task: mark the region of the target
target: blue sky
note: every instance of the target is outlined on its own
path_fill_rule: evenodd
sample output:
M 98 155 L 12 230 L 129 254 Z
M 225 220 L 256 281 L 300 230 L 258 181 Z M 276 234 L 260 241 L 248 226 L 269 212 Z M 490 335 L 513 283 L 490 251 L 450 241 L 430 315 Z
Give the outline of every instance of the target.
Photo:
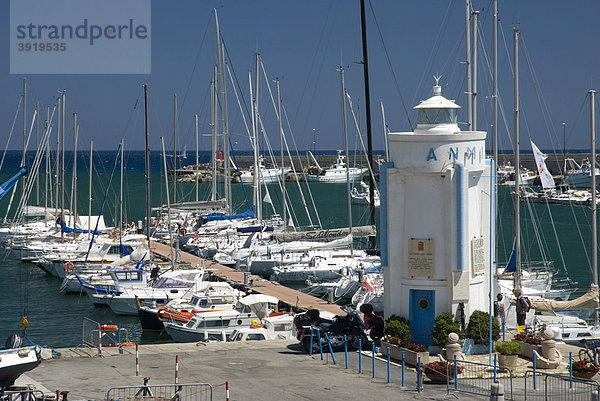
M 121 136 L 125 138 L 127 150 L 144 149 L 142 83 L 150 84 L 151 149 L 159 150 L 159 136 L 164 136 L 168 149 L 173 148 L 173 93 L 177 93 L 179 101 L 178 148 L 194 149 L 193 113 L 199 113 L 201 133 L 209 133 L 209 85 L 216 60 L 213 8 L 217 7 L 223 37 L 244 97 L 248 101 L 248 71 L 254 70 L 254 53 L 259 51 L 270 80 L 280 78 L 282 98 L 297 146 L 300 150 L 312 148 L 314 132 L 317 150 L 341 149 L 343 144 L 338 66 L 343 63 L 346 70 L 346 82 L 365 137 L 365 124 L 359 1 L 342 0 L 270 1 L 236 1 L 184 0 L 172 2 L 154 0 L 152 4 L 152 73 L 148 75 L 29 75 L 28 111 L 32 110 L 34 100 L 45 106 L 53 103 L 58 90 L 67 90 L 68 114 L 77 112 L 80 120 L 80 147 L 89 148 L 89 139 L 94 138 L 96 149 L 114 150 Z M 511 146 L 505 126 L 512 130 L 512 74 L 505 41 L 512 60 L 512 27 L 519 23 L 525 46 L 521 51 L 522 148 L 529 149 L 527 137 L 531 137 L 540 148 L 562 150 L 563 136 L 562 122 L 566 122 L 567 148 L 589 148 L 589 107 L 586 101 L 587 91 L 600 82 L 599 61 L 600 3 L 596 1 L 527 1 L 505 0 L 498 5 L 501 20 L 499 61 L 501 94 L 507 123 L 500 121 L 500 144 L 503 149 Z M 367 0 L 367 12 L 374 148 L 383 149 L 382 127 L 379 100 L 383 101 L 391 132 L 409 130 L 403 99 L 413 122 L 416 115 L 412 107 L 430 95 L 434 74 L 442 75 L 443 94 L 463 106 L 458 120 L 466 120 L 464 49 L 464 1 L 424 0 L 420 1 L 372 0 L 373 13 Z M 23 76 L 9 74 L 9 1 L 0 4 L 0 19 L 6 40 L 0 41 L 0 89 L 0 137 L 5 147 L 21 92 Z M 491 123 L 491 75 L 480 46 L 480 78 L 479 129 L 488 129 Z M 250 146 L 235 99 L 229 85 L 230 130 L 236 149 L 247 150 Z M 275 149 L 279 148 L 277 122 L 262 80 L 260 107 L 267 133 Z M 475 1 L 472 6 L 479 11 L 486 51 L 491 55 L 491 1 Z M 21 149 L 21 120 L 20 116 L 9 149 Z M 356 148 L 355 130 L 349 117 L 350 148 Z M 208 151 L 209 138 L 201 137 L 200 148 Z

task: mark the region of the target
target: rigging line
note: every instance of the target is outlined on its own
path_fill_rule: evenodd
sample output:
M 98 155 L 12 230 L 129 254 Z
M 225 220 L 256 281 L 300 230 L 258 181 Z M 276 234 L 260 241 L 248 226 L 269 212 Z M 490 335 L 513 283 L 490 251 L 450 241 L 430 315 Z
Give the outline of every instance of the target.
M 119 156 L 120 156 L 121 145 L 120 143 L 115 156 L 115 161 L 114 161 L 112 170 L 104 197 L 99 212 L 99 216 L 102 216 L 103 209 L 106 202 L 107 197 L 112 181 L 117 164 Z M 100 218 L 96 219 L 96 224 L 88 249 L 86 253 L 85 261 L 87 264 L 88 257 L 93 244 L 96 233 L 98 229 Z
M 320 50 L 322 42 L 325 35 L 325 31 L 328 26 L 333 25 L 328 23 L 330 19 L 335 2 L 331 2 L 324 22 L 319 35 L 319 39 L 316 48 L 316 50 L 311 61 L 306 80 L 301 94 L 296 113 L 291 124 L 292 127 L 294 127 L 298 118 L 299 113 L 304 100 L 305 95 L 310 81 L 310 77 L 313 69 L 314 68 L 318 58 L 319 48 Z
M 231 152 L 232 158 L 233 156 L 234 165 L 237 171 L 241 178 L 241 171 L 240 173 L 239 165 L 236 159 L 235 154 L 234 148 L 230 138 L 228 138 L 230 146 Z M 246 202 L 249 210 L 251 206 L 248 199 L 244 183 L 240 180 L 243 192 Z
M 304 171 L 302 160 L 300 157 L 298 149 L 289 119 L 286 108 L 284 104 L 282 104 L 282 108 L 285 119 L 292 141 L 297 158 L 300 164 L 301 171 Z M 305 182 L 305 187 L 309 194 L 309 198 L 311 202 L 318 224 L 319 229 L 322 229 L 322 225 L 318 211 L 312 193 L 310 186 L 307 181 L 303 181 Z M 313 222 L 304 195 L 303 191 L 301 189 L 302 187 L 299 181 L 297 181 L 299 191 L 310 225 L 313 226 Z M 296 169 L 292 162 L 292 168 L 297 177 Z M 286 146 L 289 155 L 290 152 L 286 142 Z M 291 155 L 290 158 L 291 161 Z
M 424 83 L 425 76 L 429 70 L 435 54 L 438 52 L 441 46 L 441 42 L 442 32 L 446 29 L 448 20 L 449 12 L 455 0 L 452 1 L 448 2 L 448 6 L 445 14 L 435 39 L 430 53 L 426 62 L 416 91 L 412 100 L 412 104 L 416 104 L 418 94 L 422 92 L 422 87 Z
M 2 158 L 0 162 L 0 171 L 2 171 L 3 164 L 4 162 L 7 151 L 14 129 L 17 117 L 18 117 L 20 107 L 23 100 L 23 96 L 22 95 L 19 97 L 19 101 L 16 109 L 8 139 L 6 143 L 6 145 Z
M 201 40 L 199 48 L 194 62 L 194 66 L 190 75 L 185 93 L 182 101 L 181 108 L 183 110 L 189 91 L 191 87 L 193 77 L 195 73 L 198 63 L 199 58 L 205 41 L 206 36 L 210 23 L 212 19 L 212 15 L 209 15 L 205 30 Z M 180 119 L 178 115 L 178 120 Z
M 392 75 L 396 90 L 400 98 L 402 106 L 408 122 L 411 131 L 414 131 L 413 126 L 404 98 L 400 89 L 399 83 L 392 65 L 388 51 L 378 22 L 377 17 L 372 4 L 372 0 L 369 0 L 369 4 L 373 17 L 384 51 L 388 66 Z

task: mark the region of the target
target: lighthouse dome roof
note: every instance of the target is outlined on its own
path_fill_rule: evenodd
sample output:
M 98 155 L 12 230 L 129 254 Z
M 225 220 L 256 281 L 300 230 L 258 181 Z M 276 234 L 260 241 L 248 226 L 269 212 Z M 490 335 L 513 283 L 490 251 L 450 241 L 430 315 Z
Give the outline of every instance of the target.
M 420 104 L 414 107 L 416 109 L 458 109 L 461 107 L 452 100 L 449 100 L 441 95 L 441 86 L 435 85 L 433 88 L 433 96 L 426 100 L 421 101 Z

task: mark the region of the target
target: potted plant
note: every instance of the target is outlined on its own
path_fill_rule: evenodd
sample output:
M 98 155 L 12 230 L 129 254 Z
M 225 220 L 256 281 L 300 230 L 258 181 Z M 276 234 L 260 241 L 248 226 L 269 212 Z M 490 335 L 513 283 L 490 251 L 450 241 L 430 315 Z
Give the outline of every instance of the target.
M 514 336 L 514 341 L 518 342 L 521 346 L 521 355 L 528 358 L 533 359 L 533 352 L 534 350 L 541 354 L 541 339 L 523 333 L 519 333 Z
M 448 374 L 451 382 L 454 380 L 454 372 L 455 368 L 454 364 L 446 361 L 434 361 L 436 362 L 426 363 L 423 370 L 425 374 L 432 382 L 439 383 L 443 383 L 448 381 Z M 456 364 L 456 373 L 460 375 L 463 371 L 460 365 Z
M 505 342 L 499 342 L 495 344 L 495 349 L 498 353 L 498 362 L 500 366 L 510 368 L 515 368 L 517 365 L 518 357 L 521 352 L 521 346 L 519 343 L 512 341 L 507 341 Z
M 445 347 L 447 339 L 449 333 L 454 332 L 458 334 L 462 339 L 462 333 L 460 323 L 455 321 L 452 313 L 448 312 L 444 312 L 435 317 L 434 322 L 432 333 L 432 340 L 434 345 L 442 347 Z
M 467 328 L 468 337 L 473 341 L 468 341 L 469 347 L 463 351 L 468 354 L 478 354 L 487 353 L 489 349 L 490 318 L 488 313 L 482 311 L 476 310 L 471 314 Z M 495 341 L 500 338 L 500 328 L 496 319 L 492 319 L 492 340 Z
M 573 376 L 581 378 L 590 379 L 600 370 L 600 364 L 590 360 L 579 360 L 581 361 L 576 361 L 572 363 L 572 368 Z
M 391 316 L 387 321 L 384 330 L 385 338 L 382 342 L 382 354 L 387 356 L 387 349 L 389 346 L 390 358 L 401 361 L 404 354 L 404 359 L 406 363 L 415 366 L 417 365 L 419 356 L 421 359 L 421 363 L 428 363 L 429 354 L 425 346 L 409 342 L 411 330 L 409 323 L 406 319 L 395 316 Z

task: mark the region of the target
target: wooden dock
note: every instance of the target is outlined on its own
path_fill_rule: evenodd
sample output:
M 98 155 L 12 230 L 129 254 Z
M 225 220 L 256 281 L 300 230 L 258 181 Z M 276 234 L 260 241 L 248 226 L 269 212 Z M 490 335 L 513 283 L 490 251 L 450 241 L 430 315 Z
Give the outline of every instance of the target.
M 252 290 L 267 295 L 274 296 L 283 302 L 305 310 L 312 309 L 316 309 L 331 312 L 337 315 L 346 314 L 339 305 L 334 304 L 330 304 L 323 300 L 301 292 L 264 279 L 258 276 L 252 275 L 250 277 L 253 281 Z M 192 267 L 199 266 L 211 271 L 215 275 L 229 282 L 244 284 L 244 273 L 222 265 L 201 258 L 181 250 L 180 255 L 180 261 L 191 263 Z M 164 244 L 152 241 L 151 246 L 154 252 L 164 258 L 170 259 L 170 247 Z

